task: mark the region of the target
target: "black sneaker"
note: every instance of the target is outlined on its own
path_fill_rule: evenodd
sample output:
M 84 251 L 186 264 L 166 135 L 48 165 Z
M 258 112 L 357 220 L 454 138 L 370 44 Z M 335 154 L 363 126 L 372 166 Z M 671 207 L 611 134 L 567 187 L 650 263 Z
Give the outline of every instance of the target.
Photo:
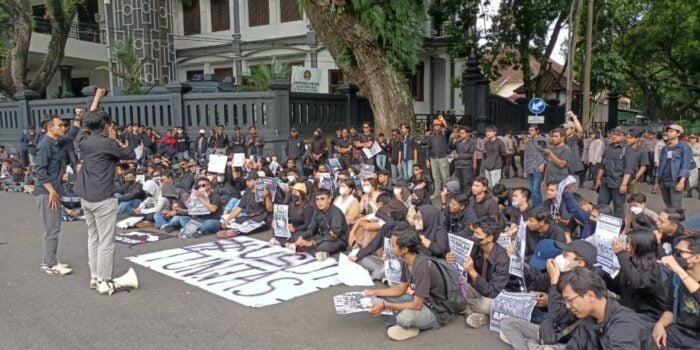
M 176 230 L 177 229 L 170 225 L 166 225 L 161 229 L 163 230 L 167 233 L 170 233 Z

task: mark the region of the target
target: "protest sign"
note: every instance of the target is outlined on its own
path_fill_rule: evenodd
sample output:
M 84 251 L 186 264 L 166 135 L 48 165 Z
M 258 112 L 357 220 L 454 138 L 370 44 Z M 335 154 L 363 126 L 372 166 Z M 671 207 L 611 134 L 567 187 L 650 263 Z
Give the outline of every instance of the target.
M 350 292 L 335 296 L 333 298 L 336 311 L 336 314 L 340 315 L 363 312 L 368 312 L 375 303 L 380 303 L 383 301 L 376 297 L 367 297 L 361 292 Z M 392 311 L 386 310 L 381 313 L 387 315 L 391 315 Z
M 529 322 L 534 308 L 536 305 L 536 300 L 534 295 L 526 292 L 521 293 L 517 293 L 502 291 L 492 302 L 490 314 L 490 330 L 493 331 L 500 332 L 500 320 L 506 317 L 512 317 Z
M 292 252 L 285 248 L 249 237 L 239 236 L 234 238 L 204 243 L 196 245 L 129 257 L 130 261 L 243 305 L 255 307 L 262 307 L 280 303 L 337 284 L 337 264 L 333 257 L 319 262 L 311 254 Z
M 271 199 L 274 200 L 277 190 L 277 182 L 278 184 L 277 178 L 269 177 L 263 178 L 263 182 L 265 183 L 265 188 L 267 188 Z
M 400 260 L 392 255 L 390 238 L 384 237 L 384 253 L 387 259 L 384 261 L 385 269 L 385 275 L 388 282 L 391 286 L 400 284 L 401 275 L 402 273 L 401 268 L 402 268 Z
M 208 215 L 212 212 L 199 200 L 195 194 L 197 190 L 193 190 L 191 193 L 189 198 L 188 213 L 191 216 L 195 216 Z M 207 194 L 203 191 L 200 192 L 203 194 L 205 200 L 208 201 L 209 199 Z
M 604 214 L 600 214 L 596 226 L 596 230 L 592 238 L 591 243 L 596 247 L 597 253 L 597 263 L 600 264 L 604 271 L 611 275 L 614 271 L 616 266 L 619 266 L 616 256 L 612 249 L 612 244 L 613 240 L 618 238 L 624 219 Z
M 245 154 L 243 153 L 235 153 L 233 154 L 232 165 L 234 167 L 243 167 L 245 162 Z
M 556 199 L 554 205 L 552 213 L 553 215 L 557 215 L 559 213 L 559 209 L 561 205 L 562 196 L 563 192 L 569 184 L 574 184 L 578 182 L 577 178 L 573 175 L 569 175 L 558 184 L 557 191 Z
M 275 237 L 286 238 L 290 238 L 291 234 L 288 227 L 288 205 L 281 205 L 275 204 L 273 212 L 274 220 L 274 233 Z
M 208 164 L 207 170 L 211 173 L 215 173 L 224 174 L 228 159 L 226 155 L 210 154 Z
M 255 184 L 255 201 L 259 203 L 264 201 L 265 182 L 261 180 L 257 180 Z
M 466 297 L 467 293 L 467 287 L 468 283 L 464 268 L 464 262 L 471 254 L 474 243 L 473 241 L 454 234 L 448 233 L 449 246 L 450 250 L 455 256 L 454 268 L 458 271 L 460 279 L 459 283 L 462 290 L 462 294 Z
M 519 226 L 518 224 L 518 230 L 514 240 L 512 241 L 513 248 L 512 250 L 513 254 L 510 258 L 509 273 L 512 275 L 522 278 L 524 278 L 524 266 L 526 246 L 526 223 L 521 215 Z
M 197 238 L 201 235 L 197 232 L 202 223 L 197 220 L 192 219 L 187 222 L 187 223 L 180 231 L 178 235 L 179 238 L 183 238 L 190 239 Z

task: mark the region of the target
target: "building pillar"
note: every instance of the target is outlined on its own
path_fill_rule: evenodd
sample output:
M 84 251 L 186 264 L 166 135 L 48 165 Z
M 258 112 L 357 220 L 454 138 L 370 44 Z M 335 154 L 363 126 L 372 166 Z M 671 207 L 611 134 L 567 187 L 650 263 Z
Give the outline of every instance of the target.
M 489 92 L 489 80 L 485 78 L 481 72 L 480 65 L 480 58 L 476 55 L 472 54 L 467 60 L 465 69 L 462 74 L 463 88 L 464 115 L 471 118 L 472 129 L 480 133 L 484 133 L 486 126 L 492 122 L 488 114 L 487 100 Z
M 60 67 L 59 65 L 60 74 L 60 78 L 62 90 L 62 94 L 70 93 L 72 94 L 72 84 L 71 80 L 72 78 L 72 66 L 62 65 Z
M 308 24 L 308 30 L 306 34 L 306 42 L 309 47 L 310 60 L 310 64 L 311 68 L 318 68 L 318 42 L 316 34 L 312 26 Z

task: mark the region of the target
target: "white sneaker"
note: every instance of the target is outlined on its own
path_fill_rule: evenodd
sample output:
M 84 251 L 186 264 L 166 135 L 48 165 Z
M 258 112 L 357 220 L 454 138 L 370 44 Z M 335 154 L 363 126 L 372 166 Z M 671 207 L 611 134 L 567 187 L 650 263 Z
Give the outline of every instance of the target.
M 387 335 L 392 339 L 396 341 L 401 341 L 409 339 L 415 337 L 420 333 L 419 329 L 413 328 L 405 328 L 398 326 L 392 326 L 387 329 Z
M 42 266 L 41 269 L 42 272 L 48 275 L 58 275 L 62 276 L 67 275 L 72 273 L 72 269 L 69 268 L 58 264 L 53 267 L 49 267 L 45 265 Z
M 274 245 L 272 246 L 277 246 L 281 245 L 279 241 L 275 238 L 274 237 L 270 239 L 269 244 Z
M 469 327 L 474 328 L 479 328 L 483 326 L 488 323 L 489 319 L 488 316 L 481 314 L 477 313 L 473 313 L 466 317 L 466 323 Z
M 330 255 L 326 252 L 316 252 L 315 254 L 315 258 L 319 261 L 325 261 L 329 256 Z
M 98 280 L 95 276 L 93 279 L 92 277 L 89 284 L 89 288 L 92 289 L 96 289 L 98 285 Z
M 60 266 L 65 268 L 72 269 L 70 265 L 68 264 L 62 263 L 59 261 L 58 260 L 55 266 Z M 45 267 L 49 267 L 44 263 L 41 264 L 42 268 Z

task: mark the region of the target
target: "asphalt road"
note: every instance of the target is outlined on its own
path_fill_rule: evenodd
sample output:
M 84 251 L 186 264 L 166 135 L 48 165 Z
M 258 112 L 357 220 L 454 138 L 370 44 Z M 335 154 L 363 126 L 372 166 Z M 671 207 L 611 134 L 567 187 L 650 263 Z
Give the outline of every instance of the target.
M 487 326 L 477 330 L 467 328 L 463 318 L 457 318 L 441 329 L 425 332 L 418 337 L 402 343 L 391 341 L 385 334 L 382 321 L 364 313 L 340 316 L 335 314 L 331 299 L 333 295 L 358 289 L 352 287 L 336 286 L 266 308 L 250 308 L 222 298 L 198 288 L 129 262 L 124 257 L 179 247 L 215 240 L 215 236 L 193 240 L 172 239 L 133 247 L 117 244 L 115 268 L 116 277 L 132 266 L 139 276 L 140 288 L 129 293 L 119 293 L 112 296 L 101 296 L 88 288 L 89 270 L 87 265 L 86 230 L 84 222 L 64 223 L 59 248 L 59 259 L 74 266 L 74 274 L 64 277 L 46 276 L 40 272 L 42 231 L 39 223 L 34 197 L 22 194 L 0 193 L 0 205 L 3 226 L 0 231 L 0 349 L 248 349 L 310 349 L 415 348 L 438 347 L 445 349 L 509 349 Z M 650 196 L 650 207 L 658 211 L 664 206 L 658 196 Z M 700 208 L 700 201 L 694 199 L 686 206 L 696 213 Z M 508 186 L 525 184 L 523 180 L 505 180 Z M 589 199 L 595 198 L 593 192 L 580 190 Z M 253 236 L 262 239 L 269 239 L 269 232 Z

